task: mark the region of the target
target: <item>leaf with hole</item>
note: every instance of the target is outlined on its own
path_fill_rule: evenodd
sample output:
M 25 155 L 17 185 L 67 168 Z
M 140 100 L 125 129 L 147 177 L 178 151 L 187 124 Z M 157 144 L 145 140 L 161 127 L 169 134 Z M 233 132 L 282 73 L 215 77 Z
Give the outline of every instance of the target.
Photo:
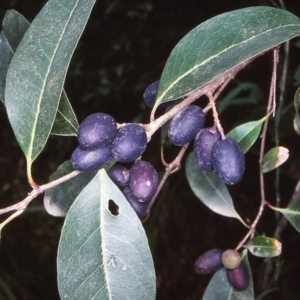
M 43 149 L 51 131 L 55 118 L 67 70 L 72 55 L 79 39 L 85 27 L 95 0 L 83 0 L 63 2 L 56 0 L 49 0 L 34 20 L 26 32 L 11 62 L 7 75 L 5 93 L 5 100 L 8 116 L 14 132 L 19 143 L 27 159 L 27 172 L 30 183 L 34 184 L 31 174 L 31 167 L 32 163 Z
M 286 148 L 279 146 L 280 147 L 275 147 L 270 150 L 264 155 L 262 163 L 262 172 L 265 173 L 269 172 L 280 166 L 282 164 L 288 159 L 289 155 L 289 150 Z
M 197 166 L 195 162 L 194 154 L 192 153 L 187 157 L 186 168 L 186 174 L 189 184 L 191 188 L 194 193 L 199 199 L 204 204 L 211 210 L 219 214 L 227 217 L 236 218 L 244 224 L 243 220 L 241 218 L 235 210 L 233 202 L 231 197 L 225 184 L 219 180 L 215 172 L 202 172 Z
M 280 242 L 276 239 L 263 236 L 258 236 L 249 240 L 246 245 L 243 246 L 248 249 L 253 255 L 260 257 L 274 257 L 280 255 L 281 253 L 282 246 Z
M 243 260 L 247 268 L 249 277 L 249 281 L 248 288 L 242 291 L 238 291 L 233 288 L 228 280 L 225 267 L 216 272 L 210 281 L 206 289 L 202 300 L 241 300 L 254 300 L 254 293 L 252 275 L 251 268 L 248 259 L 246 250 L 244 250 L 242 254 Z
M 92 299 L 155 299 L 156 287 L 155 271 L 146 235 L 142 225 L 136 214 L 121 192 L 109 178 L 102 168 L 78 196 L 67 214 L 60 239 L 57 262 L 58 274 L 58 287 L 61 298 L 73 300 Z
M 253 58 L 300 34 L 300 19 L 296 16 L 285 10 L 269 7 L 260 6 L 241 9 L 225 13 L 212 18 L 204 22 L 195 28 L 180 40 L 173 50 L 168 59 L 164 68 L 160 81 L 157 99 L 151 115 L 153 115 L 158 105 L 165 102 L 182 97 L 195 90 L 211 82 L 223 74 L 251 58 Z
M 284 209 L 282 208 L 270 207 L 274 210 L 278 211 L 284 215 L 285 217 L 298 232 L 300 233 L 300 200 L 298 200 L 292 204 L 288 207 Z

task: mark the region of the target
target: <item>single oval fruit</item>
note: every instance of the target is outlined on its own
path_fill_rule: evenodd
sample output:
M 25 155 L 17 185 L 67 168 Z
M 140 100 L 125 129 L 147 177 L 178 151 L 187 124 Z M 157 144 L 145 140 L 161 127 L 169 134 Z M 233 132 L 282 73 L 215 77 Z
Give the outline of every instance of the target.
M 107 173 L 110 178 L 119 188 L 123 188 L 124 187 L 128 184 L 129 178 L 129 170 L 123 166 L 119 165 L 113 165 L 107 172 Z
M 197 273 L 201 275 L 211 274 L 217 271 L 223 267 L 222 261 L 221 258 L 223 251 L 223 250 L 216 248 L 208 251 L 201 255 L 196 261 L 194 266 L 195 268 L 196 273 Z
M 242 261 L 240 265 L 235 269 L 226 269 L 228 279 L 233 288 L 239 291 L 241 291 L 247 289 L 249 282 L 249 277 L 247 268 L 243 261 Z
M 180 146 L 186 144 L 195 138 L 197 134 L 203 126 L 205 122 L 205 115 L 200 107 L 193 105 L 188 106 L 174 117 L 173 118 L 170 123 L 167 134 L 170 141 L 174 144 Z
M 121 128 L 117 133 L 112 143 L 112 147 L 111 151 L 112 155 L 117 161 L 125 163 L 128 162 L 132 162 L 142 155 L 146 148 L 147 144 L 147 136 L 143 128 L 137 124 L 128 124 Z
M 198 166 L 200 170 L 207 172 L 209 172 L 213 171 L 212 155 L 212 151 L 215 144 L 215 143 L 221 139 L 221 135 L 220 134 L 216 129 L 208 128 L 204 128 L 200 130 L 200 131 L 197 135 L 194 142 L 194 152 L 196 165 Z
M 96 113 L 87 117 L 80 125 L 78 129 L 77 138 L 80 145 L 84 148 L 89 149 L 101 147 L 106 145 L 111 142 L 115 135 L 117 131 L 117 124 L 114 118 L 108 114 L 102 113 Z
M 153 166 L 148 162 L 139 160 L 132 167 L 129 172 L 129 185 L 134 195 L 142 202 L 146 202 L 151 200 L 157 190 L 159 180 L 157 172 Z
M 225 251 L 224 251 L 222 255 L 222 262 L 225 268 L 226 267 L 228 269 L 233 269 L 237 268 L 240 264 L 242 260 L 241 255 L 235 250 L 229 249 Z
M 131 186 L 126 186 L 122 191 L 125 197 L 140 219 L 142 219 L 145 217 L 148 204 L 147 202 L 140 202 L 137 197 L 135 197 L 130 187 Z
M 149 85 L 146 89 L 143 95 L 143 98 L 146 105 L 151 108 L 153 107 L 157 97 L 157 94 L 159 86 L 160 80 L 157 80 Z
M 101 147 L 94 149 L 90 150 L 83 148 L 80 146 L 77 147 L 72 154 L 71 159 L 72 164 L 74 169 L 83 172 L 88 172 L 97 170 L 102 168 L 106 166 L 112 159 L 112 157 L 110 151 L 110 145 L 106 145 L 108 146 Z
M 215 143 L 212 153 L 212 160 L 215 171 L 220 180 L 226 184 L 230 185 L 238 183 L 242 178 L 244 173 L 245 167 L 245 159 L 244 154 L 242 150 L 236 141 L 230 138 L 222 140 Z

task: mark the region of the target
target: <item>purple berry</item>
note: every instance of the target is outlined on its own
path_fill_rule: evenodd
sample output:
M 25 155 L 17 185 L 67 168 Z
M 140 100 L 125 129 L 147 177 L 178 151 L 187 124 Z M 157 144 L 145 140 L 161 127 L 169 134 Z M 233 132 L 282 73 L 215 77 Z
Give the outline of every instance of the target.
M 153 107 L 157 97 L 157 94 L 159 86 L 159 80 L 157 80 L 149 85 L 146 89 L 143 95 L 144 101 L 147 106 L 151 108 Z
M 78 141 L 82 148 L 90 149 L 106 145 L 111 142 L 115 135 L 117 131 L 117 124 L 114 118 L 107 114 L 103 113 L 96 113 L 87 117 L 80 125 L 78 131 L 77 137 Z
M 200 107 L 194 105 L 190 105 L 183 110 L 179 113 L 171 120 L 167 134 L 170 141 L 174 144 L 180 146 L 186 144 L 195 138 L 197 134 L 203 126 L 205 122 L 205 115 Z
M 124 166 L 118 165 L 113 165 L 107 172 L 107 173 L 110 178 L 119 188 L 123 188 L 124 187 L 128 184 L 129 178 L 129 170 L 127 170 Z
M 134 195 L 142 202 L 146 202 L 151 200 L 157 190 L 159 179 L 158 181 L 158 176 L 157 172 L 153 166 L 149 162 L 143 161 L 137 161 L 130 170 L 129 175 L 129 185 Z
M 228 278 L 230 283 L 235 290 L 241 291 L 247 289 L 249 282 L 249 277 L 247 268 L 243 261 L 242 261 L 238 267 L 234 269 L 226 269 Z
M 112 156 L 118 161 L 124 163 L 128 162 L 132 162 L 142 155 L 146 148 L 147 144 L 147 136 L 143 128 L 137 124 L 128 124 L 121 128 L 117 133 L 112 143 Z
M 195 272 L 201 275 L 211 274 L 217 271 L 223 267 L 222 261 L 221 259 L 223 251 L 223 250 L 216 248 L 208 251 L 201 255 L 196 261 L 194 267 L 195 265 Z

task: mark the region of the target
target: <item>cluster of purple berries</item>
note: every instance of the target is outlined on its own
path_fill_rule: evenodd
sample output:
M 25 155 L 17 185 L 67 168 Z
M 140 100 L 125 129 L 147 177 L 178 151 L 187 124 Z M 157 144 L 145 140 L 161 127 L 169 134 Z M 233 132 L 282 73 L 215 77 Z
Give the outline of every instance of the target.
M 244 153 L 236 141 L 230 138 L 222 139 L 220 134 L 215 127 L 209 128 L 203 128 L 206 117 L 201 108 L 195 105 L 189 105 L 172 119 L 169 126 L 167 135 L 171 143 L 180 146 L 182 146 L 194 140 L 194 153 L 196 163 L 200 170 L 207 172 L 215 171 L 220 180 L 226 184 L 230 185 L 238 183 L 242 179 L 245 167 L 245 162 Z M 155 102 L 159 85 L 159 81 L 156 81 L 148 86 L 144 94 L 144 100 L 147 106 L 153 106 Z
M 215 272 L 224 267 L 226 268 L 226 271 L 229 282 L 235 290 L 240 291 L 247 289 L 249 282 L 249 276 L 247 268 L 245 264 L 242 260 L 240 254 L 235 250 L 228 250 L 224 251 L 220 249 L 216 248 L 203 253 L 196 261 L 195 264 L 195 270 L 197 274 L 203 275 L 215 273 Z

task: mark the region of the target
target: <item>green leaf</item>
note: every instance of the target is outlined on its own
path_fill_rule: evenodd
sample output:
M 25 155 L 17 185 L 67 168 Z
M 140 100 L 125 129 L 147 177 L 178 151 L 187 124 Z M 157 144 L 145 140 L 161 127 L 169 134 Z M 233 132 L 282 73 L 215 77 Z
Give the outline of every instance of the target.
M 256 56 L 296 36 L 300 35 L 300 19 L 294 15 L 286 11 L 270 7 L 261 7 L 257 6 L 233 11 L 216 16 L 201 24 L 188 33 L 174 48 L 165 65 L 160 81 L 158 96 L 152 112 L 153 115 L 159 104 L 173 99 L 177 99 L 213 81 L 221 75 L 239 65 L 247 60 Z
M 103 168 L 98 173 L 80 194 L 71 207 L 65 220 L 59 245 L 57 262 L 58 272 L 58 286 L 61 298 L 73 300 L 92 299 L 155 299 L 155 291 L 156 283 L 154 267 L 146 236 L 141 222 L 121 192 L 112 182 Z M 113 215 L 108 208 L 111 200 L 118 206 L 118 215 Z
M 70 207 L 76 198 L 82 190 L 91 180 L 95 176 L 96 172 L 83 172 L 76 176 L 52 189 L 46 191 L 44 198 L 44 206 L 47 212 L 51 215 L 61 217 L 66 216 L 67 213 Z M 51 175 L 50 180 L 51 182 L 65 175 L 70 173 L 74 170 L 70 161 L 66 161 L 59 167 L 55 173 Z
M 245 154 L 251 147 L 257 139 L 261 130 L 262 124 L 265 121 L 268 116 L 266 116 L 258 121 L 254 121 L 248 122 L 237 127 L 230 131 L 226 136 L 227 138 L 231 138 L 237 141 Z
M 263 236 L 257 236 L 248 241 L 246 245 L 243 245 L 254 255 L 260 257 L 272 257 L 277 256 L 281 254 L 282 244 L 278 241 L 275 239 Z
M 284 209 L 280 208 L 272 207 L 272 209 L 278 211 L 284 215 L 285 217 L 298 232 L 300 233 L 300 200 L 298 200 L 292 204 L 288 207 Z
M 300 118 L 299 114 L 300 104 L 300 88 L 299 86 L 295 94 L 294 99 L 294 105 L 296 112 L 294 119 L 294 121 L 293 126 L 294 124 L 294 129 L 299 136 L 300 134 Z
M 6 78 L 5 99 L 9 119 L 17 139 L 27 159 L 28 171 L 28 175 L 29 179 L 31 175 L 31 165 L 42 150 L 48 138 L 52 128 L 56 114 L 67 70 L 72 55 L 79 39 L 85 27 L 95 0 L 73 0 L 68 1 L 50 0 L 44 7 L 34 20 L 25 34 L 11 62 Z
M 14 10 L 8 10 L 5 15 L 3 21 L 3 32 L 5 36 L 3 44 L 5 44 L 6 51 L 9 53 L 8 58 L 1 50 L 1 41 L 0 44 L 0 98 L 4 105 L 4 89 L 6 78 L 7 73 L 11 60 L 17 48 L 30 24 L 23 16 Z M 63 90 L 60 100 L 58 109 L 54 123 L 51 133 L 58 135 L 76 135 L 78 126 L 77 120 L 70 103 L 65 92 Z
M 221 269 L 215 273 L 206 289 L 202 300 L 254 300 L 254 292 L 253 287 L 252 274 L 247 255 L 247 251 L 243 251 L 243 260 L 248 270 L 249 278 L 249 284 L 247 289 L 243 291 L 236 291 L 231 285 L 228 280 L 225 267 Z
M 289 150 L 286 148 L 279 146 L 280 147 L 275 147 L 270 150 L 264 155 L 262 163 L 262 172 L 265 173 L 269 172 L 278 167 L 282 164 L 288 159 L 289 155 Z
M 219 180 L 215 172 L 202 172 L 197 166 L 195 162 L 194 154 L 192 153 L 187 157 L 186 168 L 186 175 L 190 186 L 195 195 L 211 210 L 221 215 L 228 217 L 237 218 L 244 224 L 243 220 L 241 218 L 235 210 L 232 199 L 229 193 L 225 184 Z

